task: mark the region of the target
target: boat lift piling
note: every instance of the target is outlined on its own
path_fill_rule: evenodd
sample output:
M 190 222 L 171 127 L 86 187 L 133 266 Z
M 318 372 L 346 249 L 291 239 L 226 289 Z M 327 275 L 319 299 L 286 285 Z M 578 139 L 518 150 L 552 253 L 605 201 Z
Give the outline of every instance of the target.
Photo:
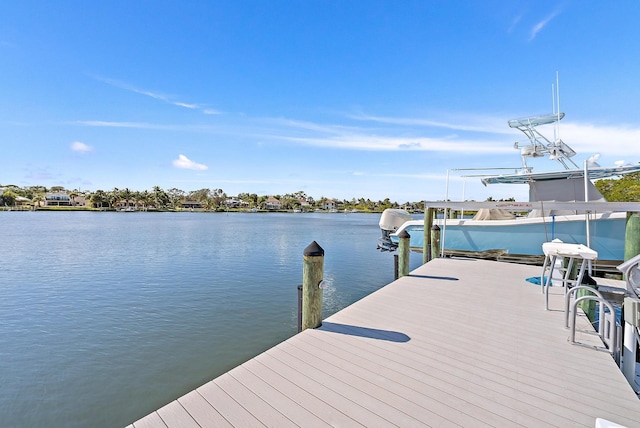
M 402 231 L 399 236 L 398 257 L 398 278 L 405 276 L 409 274 L 410 258 L 410 235 L 406 231 Z
M 440 239 L 441 235 L 441 229 L 437 224 L 433 224 L 430 230 L 431 238 L 430 237 L 431 243 L 431 260 L 441 257 L 441 251 L 440 245 L 441 245 Z M 445 252 L 443 247 L 442 252 Z
M 423 264 L 425 264 L 432 259 L 431 254 L 432 254 L 431 229 L 433 225 L 433 222 L 436 211 L 434 208 L 425 208 L 424 213 L 423 243 Z
M 640 212 L 627 212 L 626 226 L 625 231 L 625 236 L 624 259 L 626 261 L 631 259 L 640 253 Z

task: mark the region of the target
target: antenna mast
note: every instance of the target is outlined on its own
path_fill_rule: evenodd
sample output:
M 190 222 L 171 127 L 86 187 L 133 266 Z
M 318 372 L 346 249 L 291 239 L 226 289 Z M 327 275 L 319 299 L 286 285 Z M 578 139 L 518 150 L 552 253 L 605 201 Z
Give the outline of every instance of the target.
M 552 114 L 556 115 L 556 104 L 555 89 L 555 85 L 552 83 L 551 87 L 552 91 Z M 557 141 L 557 122 L 554 127 L 554 142 Z
M 560 139 L 559 131 L 560 111 L 560 107 L 559 86 L 559 75 L 557 70 L 556 73 L 556 83 L 557 103 L 557 110 L 558 120 L 556 123 L 556 133 L 557 131 L 556 137 L 556 141 Z

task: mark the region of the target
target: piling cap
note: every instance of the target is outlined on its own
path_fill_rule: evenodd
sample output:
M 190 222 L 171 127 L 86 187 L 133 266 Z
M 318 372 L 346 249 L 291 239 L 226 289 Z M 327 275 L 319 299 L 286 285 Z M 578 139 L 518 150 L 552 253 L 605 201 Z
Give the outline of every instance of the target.
M 303 252 L 304 257 L 305 256 L 324 256 L 324 250 L 319 245 L 316 241 L 314 241 L 306 247 Z
M 438 231 L 436 230 L 440 230 L 440 227 L 438 225 L 434 224 L 431 228 L 431 230 Z
M 399 238 L 401 239 L 406 238 L 410 238 L 410 234 L 405 230 L 402 230 L 398 235 Z

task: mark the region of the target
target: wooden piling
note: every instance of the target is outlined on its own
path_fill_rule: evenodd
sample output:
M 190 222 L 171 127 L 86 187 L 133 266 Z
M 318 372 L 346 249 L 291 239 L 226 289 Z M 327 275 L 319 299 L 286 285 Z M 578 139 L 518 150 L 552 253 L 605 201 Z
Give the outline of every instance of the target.
M 316 328 L 322 326 L 322 298 L 323 292 L 321 286 L 323 278 L 324 251 L 315 240 L 314 241 L 306 247 L 303 252 L 303 279 L 302 290 L 303 294 L 302 305 L 302 330 L 309 328 Z
M 297 331 L 299 334 L 302 330 L 302 307 L 303 295 L 302 291 L 303 287 L 302 285 L 298 285 L 297 287 L 298 297 L 298 312 L 297 327 Z
M 440 257 L 440 234 L 441 232 L 439 226 L 435 223 L 431 228 L 431 259 L 435 259 Z
M 431 258 L 431 228 L 433 223 L 435 208 L 429 208 L 425 209 L 424 218 L 423 246 L 423 264 L 427 263 Z
M 634 212 L 636 213 L 627 213 L 625 236 L 624 259 L 626 261 L 640 254 L 640 213 Z
M 410 235 L 405 231 L 407 230 L 402 230 L 398 236 L 399 240 L 398 253 L 398 277 L 402 277 L 408 275 L 409 271 L 410 251 Z
M 394 262 L 394 280 L 397 280 L 399 276 L 399 268 L 398 270 L 399 263 L 398 258 L 398 254 L 394 254 L 393 256 Z

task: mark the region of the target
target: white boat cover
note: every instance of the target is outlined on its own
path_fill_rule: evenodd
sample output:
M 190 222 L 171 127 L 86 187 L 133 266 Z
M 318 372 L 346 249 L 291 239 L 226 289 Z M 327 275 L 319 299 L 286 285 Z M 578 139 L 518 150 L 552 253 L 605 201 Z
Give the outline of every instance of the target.
M 500 209 L 490 208 L 484 208 L 479 210 L 472 220 L 507 220 L 514 219 L 515 215 L 508 211 Z

